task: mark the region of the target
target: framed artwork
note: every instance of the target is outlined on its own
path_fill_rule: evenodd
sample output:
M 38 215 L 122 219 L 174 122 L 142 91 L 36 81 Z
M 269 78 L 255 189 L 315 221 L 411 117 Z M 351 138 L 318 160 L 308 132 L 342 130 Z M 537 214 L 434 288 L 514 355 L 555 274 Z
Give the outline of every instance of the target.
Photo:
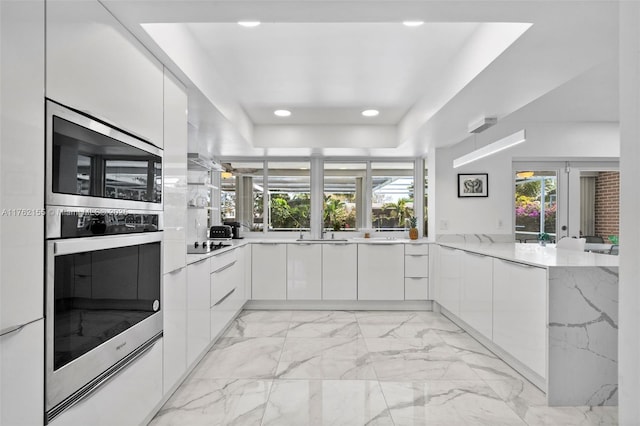
M 458 197 L 488 197 L 488 174 L 484 173 L 482 174 L 458 174 Z

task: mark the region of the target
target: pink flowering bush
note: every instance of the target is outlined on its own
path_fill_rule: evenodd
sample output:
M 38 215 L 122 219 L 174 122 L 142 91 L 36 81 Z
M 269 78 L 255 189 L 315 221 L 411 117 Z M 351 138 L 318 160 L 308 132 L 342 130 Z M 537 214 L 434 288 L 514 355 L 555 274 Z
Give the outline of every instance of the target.
M 517 197 L 516 204 L 516 224 L 525 227 L 520 229 L 523 231 L 538 231 L 540 226 L 540 213 L 541 215 L 540 201 L 527 196 L 521 196 L 523 195 Z M 555 227 L 557 204 L 553 203 L 554 204 L 545 204 L 545 231 L 550 232 L 555 232 Z

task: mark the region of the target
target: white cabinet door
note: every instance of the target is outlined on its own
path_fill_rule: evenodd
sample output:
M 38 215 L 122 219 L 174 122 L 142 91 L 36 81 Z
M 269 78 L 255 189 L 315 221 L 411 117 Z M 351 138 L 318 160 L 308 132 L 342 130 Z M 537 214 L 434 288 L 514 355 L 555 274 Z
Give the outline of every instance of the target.
M 163 147 L 163 72 L 162 65 L 96 0 L 48 0 L 46 12 L 46 97 L 87 113 L 143 138 L 159 147 Z
M 165 394 L 173 387 L 185 372 L 187 367 L 187 271 L 185 267 L 163 275 L 163 326 L 164 330 L 163 359 L 163 388 Z
M 44 25 L 45 3 L 37 1 L 0 1 L 0 38 L 2 46 L 0 50 L 0 171 L 1 175 L 0 204 L 0 319 L 0 330 L 18 326 L 43 317 L 44 247 L 44 97 Z
M 243 287 L 240 281 L 240 265 L 238 262 L 238 250 L 234 250 L 212 258 L 212 263 L 215 267 L 210 276 L 211 292 L 211 338 L 214 339 L 224 330 L 239 308 L 241 294 Z
M 357 286 L 358 278 L 357 265 L 358 263 L 357 258 L 358 252 L 356 244 L 322 244 L 322 298 L 325 300 L 357 300 Z
M 163 235 L 163 272 L 167 273 L 179 268 L 186 266 L 186 241 L 187 207 L 187 96 L 184 88 L 175 77 L 165 70 L 164 83 L 164 122 L 163 191 L 164 214 Z
M 463 253 L 462 251 L 446 247 L 439 246 L 438 251 L 436 287 L 436 300 L 439 304 L 458 317 L 460 313 L 460 289 L 462 276 L 460 260 Z
M 265 243 L 258 244 L 252 244 L 252 299 L 257 300 L 286 300 L 287 281 L 286 277 L 287 271 L 287 244 Z
M 409 254 L 411 255 L 405 255 L 405 277 L 414 277 L 418 278 L 423 277 L 428 277 L 429 261 L 429 255 Z
M 428 300 L 428 292 L 429 278 L 425 277 L 405 277 L 405 300 Z
M 545 269 L 512 262 L 494 259 L 493 318 L 493 341 L 542 377 L 546 377 L 546 323 L 547 275 Z
M 142 424 L 162 398 L 162 339 L 160 339 L 146 353 L 119 372 L 109 381 L 86 398 L 70 408 L 52 421 L 50 426 L 84 426 L 88 425 L 97 426 L 136 426 Z
M 404 300 L 404 246 L 401 244 L 358 244 L 358 300 Z
M 38 425 L 43 423 L 44 391 L 44 320 L 41 319 L 18 330 L 0 337 L 0 425 L 25 426 Z
M 287 248 L 287 300 L 321 300 L 322 296 L 322 248 L 320 244 L 300 243 L 302 244 L 289 244 Z
M 207 258 L 199 262 L 188 265 L 187 270 L 187 366 L 191 366 L 194 362 L 210 343 L 210 272 L 209 259 Z
M 461 282 L 460 307 L 459 317 L 468 324 L 486 337 L 492 340 L 493 290 L 493 258 L 486 256 L 468 252 L 464 252 L 462 256 L 461 263 L 463 276 Z

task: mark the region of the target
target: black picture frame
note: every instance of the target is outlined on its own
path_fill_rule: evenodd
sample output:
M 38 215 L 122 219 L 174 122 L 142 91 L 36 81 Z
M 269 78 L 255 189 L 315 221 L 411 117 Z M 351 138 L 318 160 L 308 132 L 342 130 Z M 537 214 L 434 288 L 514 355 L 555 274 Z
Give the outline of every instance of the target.
M 458 198 L 467 198 L 488 197 L 488 173 L 475 173 L 473 174 L 458 174 Z

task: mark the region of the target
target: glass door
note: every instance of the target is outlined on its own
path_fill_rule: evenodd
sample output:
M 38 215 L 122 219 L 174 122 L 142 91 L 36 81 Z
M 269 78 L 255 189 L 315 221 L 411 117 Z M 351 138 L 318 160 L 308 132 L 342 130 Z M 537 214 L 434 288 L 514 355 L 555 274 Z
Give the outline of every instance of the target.
M 515 173 L 515 236 L 516 240 L 524 243 L 537 242 L 540 236 L 546 234 L 549 241 L 556 241 L 558 234 L 557 230 L 558 224 L 558 172 L 554 170 L 523 170 L 517 169 Z

